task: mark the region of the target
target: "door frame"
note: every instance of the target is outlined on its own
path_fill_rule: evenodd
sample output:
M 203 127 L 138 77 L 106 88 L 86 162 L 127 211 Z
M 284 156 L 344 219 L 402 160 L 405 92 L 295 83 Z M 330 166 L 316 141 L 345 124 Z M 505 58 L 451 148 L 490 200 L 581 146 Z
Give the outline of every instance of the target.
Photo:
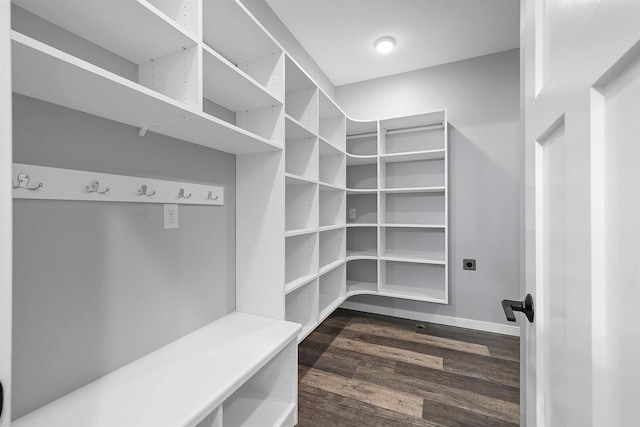
M 0 349 L 0 380 L 3 386 L 4 392 L 3 412 L 0 421 L 0 427 L 9 427 L 11 418 L 11 397 L 12 315 L 12 189 L 11 185 L 12 163 L 12 111 L 10 13 L 11 4 L 10 0 L 0 0 L 0 237 Z

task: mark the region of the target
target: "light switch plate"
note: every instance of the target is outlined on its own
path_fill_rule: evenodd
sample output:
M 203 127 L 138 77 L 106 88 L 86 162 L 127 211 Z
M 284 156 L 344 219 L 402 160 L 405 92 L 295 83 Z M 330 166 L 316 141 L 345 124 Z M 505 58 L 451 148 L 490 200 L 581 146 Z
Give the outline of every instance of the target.
M 356 219 L 356 209 L 354 208 L 350 208 L 349 211 L 349 219 Z
M 178 204 L 164 204 L 164 229 L 168 229 L 179 228 L 179 217 Z

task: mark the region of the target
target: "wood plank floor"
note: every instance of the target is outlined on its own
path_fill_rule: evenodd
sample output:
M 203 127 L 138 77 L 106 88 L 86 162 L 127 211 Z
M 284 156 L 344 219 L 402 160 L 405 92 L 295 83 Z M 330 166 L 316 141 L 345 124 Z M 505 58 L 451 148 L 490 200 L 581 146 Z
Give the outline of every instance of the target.
M 519 338 L 452 327 L 393 318 L 339 309 L 302 342 L 299 347 L 299 427 L 377 427 L 406 426 L 455 427 L 467 426 L 480 427 L 518 426 L 519 420 Z

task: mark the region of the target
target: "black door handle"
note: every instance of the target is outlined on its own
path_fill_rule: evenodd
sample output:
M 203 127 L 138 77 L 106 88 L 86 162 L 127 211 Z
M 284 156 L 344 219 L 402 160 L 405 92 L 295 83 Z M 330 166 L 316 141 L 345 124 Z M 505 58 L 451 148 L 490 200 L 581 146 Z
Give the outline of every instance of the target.
M 0 419 L 1 419 L 3 411 L 3 408 L 4 396 L 2 383 L 0 381 Z
M 514 312 L 514 311 L 518 311 L 523 312 L 526 316 L 529 322 L 533 322 L 534 318 L 534 306 L 533 297 L 528 293 L 523 301 L 507 300 L 502 300 L 502 306 L 508 321 L 513 322 L 517 321 Z

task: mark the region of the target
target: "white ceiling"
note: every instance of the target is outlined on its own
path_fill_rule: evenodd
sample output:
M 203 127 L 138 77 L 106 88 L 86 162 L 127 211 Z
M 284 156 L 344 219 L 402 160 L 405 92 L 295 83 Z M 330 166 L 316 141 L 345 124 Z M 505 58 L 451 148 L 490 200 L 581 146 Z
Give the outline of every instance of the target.
M 519 44 L 519 0 L 265 0 L 336 86 L 433 66 L 517 48 Z M 374 41 L 383 36 L 393 36 L 396 40 L 396 48 L 389 55 L 379 55 L 374 48 Z

